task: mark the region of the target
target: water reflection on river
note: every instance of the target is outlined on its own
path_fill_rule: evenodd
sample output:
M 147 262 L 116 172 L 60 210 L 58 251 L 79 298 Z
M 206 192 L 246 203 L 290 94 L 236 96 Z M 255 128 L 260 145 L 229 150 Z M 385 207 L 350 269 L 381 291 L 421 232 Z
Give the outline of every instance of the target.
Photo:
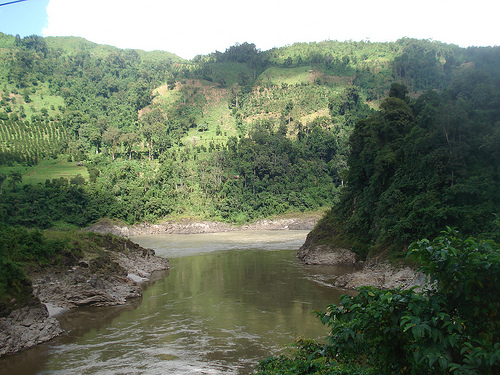
M 311 311 L 323 309 L 329 303 L 337 301 L 340 294 L 344 292 L 329 286 L 331 278 L 345 271 L 333 267 L 300 265 L 295 258 L 295 252 L 305 240 L 306 231 L 254 231 L 196 235 L 141 236 L 132 239 L 145 247 L 155 248 L 158 255 L 170 258 L 171 270 L 154 276 L 158 279 L 146 288 L 142 300 L 132 300 L 128 305 L 109 308 L 91 308 L 74 310 L 60 317 L 67 334 L 48 343 L 11 357 L 0 359 L 0 374 L 189 374 L 250 373 L 257 361 L 277 352 L 282 347 L 299 336 L 323 338 L 327 331 Z

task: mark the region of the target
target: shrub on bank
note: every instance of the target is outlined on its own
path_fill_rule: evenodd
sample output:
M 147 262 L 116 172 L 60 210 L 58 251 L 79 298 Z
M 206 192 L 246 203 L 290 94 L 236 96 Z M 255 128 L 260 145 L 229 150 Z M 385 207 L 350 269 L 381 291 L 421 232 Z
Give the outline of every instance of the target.
M 300 341 L 295 352 L 289 356 L 272 357 L 260 362 L 257 374 L 423 374 L 499 374 L 500 367 L 500 245 L 491 241 L 479 241 L 473 238 L 462 239 L 455 230 L 449 229 L 433 241 L 425 239 L 411 244 L 409 255 L 414 256 L 422 265 L 421 269 L 429 278 L 428 288 L 422 292 L 401 289 L 379 290 L 372 287 L 361 287 L 357 296 L 343 296 L 338 305 L 329 305 L 326 312 L 317 313 L 323 324 L 330 327 L 327 344 Z M 355 371 L 351 372 L 338 372 L 345 368 Z

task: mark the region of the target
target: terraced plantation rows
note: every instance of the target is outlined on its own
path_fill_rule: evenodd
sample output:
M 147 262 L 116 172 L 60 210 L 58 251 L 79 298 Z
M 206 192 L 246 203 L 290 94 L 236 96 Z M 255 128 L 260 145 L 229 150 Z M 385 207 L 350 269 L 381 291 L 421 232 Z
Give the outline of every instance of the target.
M 62 140 L 66 138 L 66 133 L 64 128 L 57 123 L 48 121 L 46 122 L 33 123 L 20 121 L 15 122 L 9 121 L 0 121 L 0 154 L 14 155 L 22 158 L 26 161 L 33 161 L 53 154 L 59 147 Z

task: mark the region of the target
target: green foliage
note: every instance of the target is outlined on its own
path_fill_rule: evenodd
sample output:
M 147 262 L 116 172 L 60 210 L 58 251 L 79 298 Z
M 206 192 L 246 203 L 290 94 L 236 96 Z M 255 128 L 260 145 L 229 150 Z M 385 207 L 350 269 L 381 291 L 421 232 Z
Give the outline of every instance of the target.
M 292 357 L 282 356 L 261 362 L 260 367 L 263 374 L 286 373 L 315 373 L 317 364 L 346 363 L 358 366 L 360 371 L 366 365 L 376 374 L 497 374 L 500 369 L 500 292 L 500 246 L 492 241 L 480 241 L 473 238 L 461 239 L 455 230 L 450 229 L 432 241 L 425 239 L 411 244 L 410 253 L 422 262 L 421 271 L 431 278 L 427 288 L 420 292 L 399 289 L 379 290 L 373 287 L 361 287 L 357 296 L 343 295 L 338 305 L 329 305 L 327 311 L 316 313 L 323 323 L 331 328 L 326 346 L 301 344 L 297 352 Z
M 334 375 L 375 375 L 376 373 L 370 369 L 364 368 L 348 363 L 344 363 L 330 356 L 324 356 L 324 346 L 312 340 L 298 339 L 295 343 L 295 349 L 290 356 L 270 357 L 260 361 L 256 369 L 256 374 L 261 375 L 270 375 L 274 374 L 289 375 L 315 374 Z
M 22 184 L 22 174 L 19 172 L 10 171 L 8 185 L 15 191 L 17 187 L 21 182 Z
M 494 214 L 500 210 L 498 168 L 500 164 L 499 156 L 491 142 L 498 142 L 498 109 L 492 105 L 499 100 L 499 91 L 487 83 L 484 76 L 472 71 L 464 71 L 441 96 L 433 92 L 425 93 L 415 100 L 409 100 L 405 86 L 398 84 L 392 86 L 388 97 L 380 104 L 380 111 L 357 123 L 350 137 L 349 144 L 351 151 L 348 161 L 349 168 L 347 186 L 343 193 L 340 204 L 329 215 L 337 236 L 335 240 L 351 246 L 362 256 L 367 256 L 368 252 L 392 246 L 396 255 L 416 239 L 427 235 L 433 237 L 445 226 L 460 226 L 469 235 L 485 235 L 494 233 Z M 484 94 L 483 99 L 475 104 L 472 93 L 479 90 Z
M 1 241 L 2 255 L 15 262 L 35 262 L 38 264 L 47 264 L 54 261 L 54 256 L 58 248 L 60 248 L 60 244 L 57 242 L 46 241 L 41 231 L 35 230 L 31 231 L 24 228 L 6 227 L 1 234 Z
M 24 272 L 17 263 L 3 256 L 0 256 L 0 316 L 3 316 L 16 306 L 22 305 L 28 301 L 31 291 L 31 285 Z
M 63 222 L 81 227 L 87 225 L 101 217 L 111 215 L 119 209 L 108 192 L 86 190 L 83 185 L 76 183 L 70 183 L 67 179 L 59 178 L 60 179 L 47 180 L 45 184 L 26 185 L 14 192 L 4 192 L 0 197 L 0 222 L 6 225 L 21 226 L 32 228 L 49 228 L 59 222 Z
M 64 242 L 59 240 L 50 240 L 46 239 L 42 232 L 37 230 L 31 231 L 24 228 L 6 227 L 0 229 L 0 315 L 4 315 L 14 308 L 21 307 L 32 299 L 31 292 L 31 283 L 22 268 L 27 265 L 37 267 L 52 264 L 56 264 L 68 255 L 62 250 L 65 246 Z
M 344 42 L 299 43 L 262 52 L 252 43 L 235 44 L 224 51 L 186 61 L 166 52 L 145 52 L 100 45 L 79 38 L 3 37 L 0 42 L 2 46 L 0 118 L 0 164 L 13 166 L 17 163 L 32 166 L 61 154 L 74 161 L 88 160 L 90 182 L 74 184 L 105 200 L 104 208 L 79 221 L 85 223 L 103 212 L 129 222 L 140 220 L 161 220 L 165 215 L 186 214 L 237 222 L 294 210 L 308 210 L 334 203 L 351 170 L 348 189 L 361 186 L 369 180 L 373 187 L 360 196 L 352 218 L 345 217 L 347 204 L 339 211 L 346 226 L 340 230 L 357 235 L 367 250 L 371 241 L 408 243 L 421 234 L 447 224 L 464 226 L 477 233 L 495 210 L 496 201 L 490 197 L 496 182 L 487 184 L 496 162 L 488 164 L 490 169 L 479 167 L 487 155 L 493 155 L 498 132 L 492 131 L 496 112 L 497 49 L 463 49 L 437 42 L 404 39 L 394 43 Z M 430 93 L 425 100 L 409 100 L 417 90 L 446 88 L 451 87 L 436 101 Z M 352 147 L 359 155 L 361 142 L 369 146 L 361 152 L 363 167 L 346 161 Z M 60 176 L 37 177 L 38 168 L 24 178 L 24 184 L 52 181 Z M 367 100 L 374 109 L 380 105 L 380 113 L 356 128 L 354 124 L 370 113 Z M 388 86 L 395 79 L 407 85 L 409 91 L 403 95 Z M 464 167 L 464 161 L 478 148 L 476 168 Z M 18 219 L 25 222 L 61 223 L 61 214 L 54 220 Z M 272 124 L 266 133 L 253 131 L 262 123 Z M 123 167 L 123 159 L 128 159 L 130 172 L 114 173 Z M 465 74 L 472 62 L 484 71 Z M 485 123 L 475 138 L 472 124 Z M 429 166 L 435 166 L 435 176 L 426 175 Z M 380 104 L 379 99 L 389 92 L 391 98 Z M 427 154 L 425 165 L 415 155 Z M 357 144 L 347 142 L 352 131 Z M 232 136 L 240 136 L 234 150 Z M 426 191 L 414 200 L 415 190 Z M 482 207 L 474 203 L 487 196 Z M 78 225 L 72 214 L 70 225 Z M 444 193 L 443 185 L 453 185 Z M 407 207 L 416 207 L 413 215 Z M 16 213 L 30 214 L 28 209 Z M 69 180 L 76 176 L 61 176 Z
M 494 241 L 479 241 L 473 238 L 461 238 L 456 230 L 448 228 L 444 235 L 436 238 L 432 241 L 425 239 L 411 245 L 409 255 L 413 255 L 422 265 L 420 269 L 429 276 L 431 285 L 435 285 L 441 293 L 448 310 L 455 312 L 458 316 L 467 321 L 464 325 L 464 333 L 472 337 L 479 337 L 489 344 L 497 343 L 500 338 L 500 313 L 499 309 L 500 281 L 500 248 Z

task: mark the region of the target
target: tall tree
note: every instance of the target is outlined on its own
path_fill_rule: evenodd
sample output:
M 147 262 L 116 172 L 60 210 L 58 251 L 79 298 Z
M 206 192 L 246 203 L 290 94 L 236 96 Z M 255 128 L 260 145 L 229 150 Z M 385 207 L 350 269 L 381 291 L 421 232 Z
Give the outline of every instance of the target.
M 2 193 L 2 186 L 7 177 L 7 175 L 5 174 L 0 174 L 0 196 Z
M 132 132 L 130 133 L 126 133 L 121 136 L 120 140 L 125 148 L 128 154 L 129 158 L 129 161 L 132 157 L 132 150 L 134 146 L 140 139 L 139 135 L 136 133 Z
M 141 116 L 140 121 L 142 127 L 141 131 L 146 140 L 148 148 L 149 156 L 149 160 L 153 160 L 155 151 L 160 142 L 160 140 L 164 138 L 164 134 L 166 130 L 165 125 L 165 119 L 163 114 L 159 108 L 156 107 Z
M 9 174 L 9 186 L 15 191 L 18 185 L 22 183 L 22 175 L 20 172 L 16 172 L 12 171 Z
M 105 131 L 102 137 L 104 143 L 108 145 L 110 147 L 112 155 L 112 161 L 113 159 L 114 161 L 115 157 L 116 148 L 121 138 L 121 133 L 117 128 L 113 127 Z

